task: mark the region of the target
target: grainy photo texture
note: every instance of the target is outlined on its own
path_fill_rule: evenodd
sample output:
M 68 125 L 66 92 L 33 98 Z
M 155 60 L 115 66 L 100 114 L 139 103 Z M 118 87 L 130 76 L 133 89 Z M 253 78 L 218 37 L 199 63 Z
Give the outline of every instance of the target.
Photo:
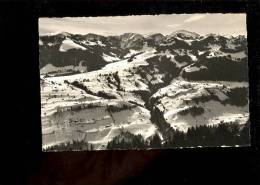
M 246 146 L 250 145 L 249 126 L 249 94 L 247 48 L 246 14 L 164 14 L 158 15 L 95 17 L 39 18 L 39 57 L 41 88 L 42 151 L 64 151 L 138 149 L 167 148 Z

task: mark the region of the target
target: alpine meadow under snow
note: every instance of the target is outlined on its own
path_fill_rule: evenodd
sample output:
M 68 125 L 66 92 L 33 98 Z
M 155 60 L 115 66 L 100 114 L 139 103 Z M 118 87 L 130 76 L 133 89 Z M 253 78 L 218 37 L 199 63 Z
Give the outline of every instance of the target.
M 106 36 L 91 33 L 83 35 L 62 32 L 50 35 L 43 35 L 39 37 L 41 88 L 42 140 L 44 151 L 84 150 L 167 148 L 213 146 L 244 146 L 249 144 L 249 118 L 247 40 L 245 36 L 226 36 L 215 34 L 210 34 L 203 36 L 196 33 L 184 30 L 180 30 L 168 35 L 164 35 L 159 33 L 153 34 L 124 33 L 120 35 Z

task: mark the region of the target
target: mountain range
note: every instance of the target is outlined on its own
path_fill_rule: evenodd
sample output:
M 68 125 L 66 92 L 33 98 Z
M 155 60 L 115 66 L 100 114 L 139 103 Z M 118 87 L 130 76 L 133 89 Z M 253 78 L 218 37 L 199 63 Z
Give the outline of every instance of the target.
M 245 36 L 225 36 L 214 34 L 202 36 L 196 33 L 184 30 L 180 30 L 168 35 L 164 35 L 159 33 L 147 35 L 132 33 L 126 33 L 115 36 L 104 36 L 90 33 L 85 35 L 73 34 L 63 32 L 58 34 L 39 36 L 39 59 L 41 78 L 42 121 L 43 147 L 49 146 L 74 140 L 82 140 L 91 143 L 95 149 L 105 149 L 108 142 L 126 130 L 135 135 L 139 134 L 147 141 L 157 133 L 164 143 L 172 136 L 171 130 L 179 130 L 185 132 L 190 128 L 202 125 L 212 125 L 235 122 L 242 126 L 248 122 L 249 113 L 248 106 L 248 74 L 247 51 L 247 40 Z

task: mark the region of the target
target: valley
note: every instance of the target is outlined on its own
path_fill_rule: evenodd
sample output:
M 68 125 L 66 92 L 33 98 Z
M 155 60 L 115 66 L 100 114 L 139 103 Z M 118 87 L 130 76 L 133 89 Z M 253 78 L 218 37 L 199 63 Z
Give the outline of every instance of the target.
M 149 35 L 145 37 L 139 34 L 130 33 L 119 36 L 110 36 L 106 37 L 93 34 L 79 35 L 64 33 L 51 36 L 40 36 L 41 101 L 42 135 L 43 149 L 68 142 L 77 141 L 87 142 L 95 150 L 105 150 L 109 142 L 122 133 L 129 132 L 134 135 L 141 135 L 144 140 L 149 143 L 154 135 L 158 135 L 163 143 L 167 142 L 174 136 L 175 131 L 186 132 L 193 127 L 217 125 L 227 123 L 236 123 L 242 127 L 248 122 L 249 112 L 246 38 L 240 36 L 228 38 L 220 35 L 201 36 L 192 32 L 182 30 L 166 36 L 158 34 Z

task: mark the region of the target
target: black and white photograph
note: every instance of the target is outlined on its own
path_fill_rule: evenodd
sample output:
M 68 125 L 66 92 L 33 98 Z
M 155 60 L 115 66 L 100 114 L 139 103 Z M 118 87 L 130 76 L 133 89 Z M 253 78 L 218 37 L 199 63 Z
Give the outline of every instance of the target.
M 122 150 L 178 149 L 204 147 L 241 147 L 250 145 L 248 61 L 246 13 L 225 14 L 217 13 L 202 13 L 200 14 L 174 14 L 84 17 L 42 17 L 38 19 L 39 33 L 39 61 L 40 75 L 42 148 L 43 152 L 62 151 Z

